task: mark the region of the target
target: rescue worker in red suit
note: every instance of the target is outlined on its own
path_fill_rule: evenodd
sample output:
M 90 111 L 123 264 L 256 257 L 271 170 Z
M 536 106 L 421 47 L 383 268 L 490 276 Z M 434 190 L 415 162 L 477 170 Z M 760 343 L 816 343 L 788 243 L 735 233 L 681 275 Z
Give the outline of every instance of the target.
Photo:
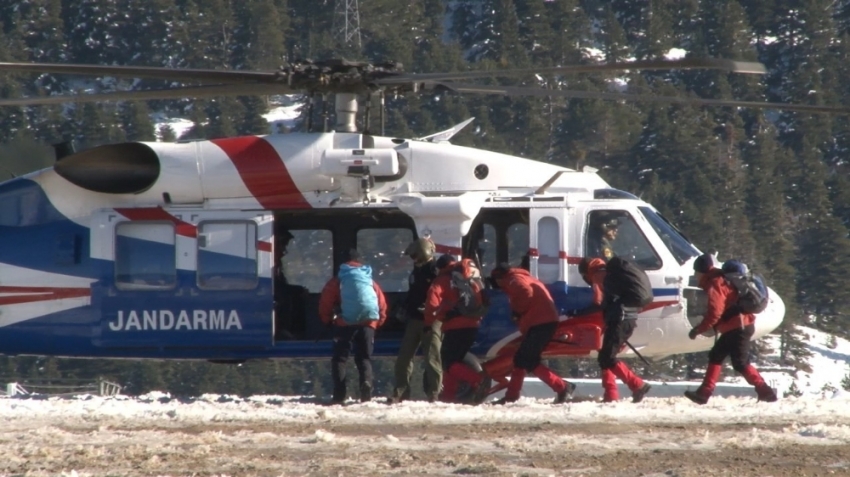
M 373 279 L 372 284 L 376 297 L 379 316 L 377 320 L 366 320 L 353 324 L 347 323 L 341 313 L 342 298 L 340 277 L 335 276 L 326 283 L 321 293 L 319 305 L 319 318 L 327 326 L 332 326 L 333 332 L 332 379 L 334 388 L 331 404 L 342 404 L 346 397 L 346 364 L 353 348 L 354 358 L 359 377 L 360 398 L 361 402 L 367 402 L 371 400 L 373 385 L 373 375 L 371 361 L 374 348 L 374 338 L 376 329 L 386 321 L 387 307 L 385 297 L 379 285 Z M 355 248 L 345 252 L 343 266 L 354 268 L 364 268 L 360 254 Z
M 618 378 L 632 391 L 632 400 L 636 403 L 640 402 L 652 387 L 646 383 L 629 368 L 627 364 L 616 357 L 636 329 L 637 310 L 613 302 L 605 296 L 604 282 L 607 274 L 605 261 L 601 258 L 584 257 L 579 265 L 579 271 L 585 282 L 592 286 L 593 299 L 590 311 L 602 309 L 605 326 L 602 345 L 598 353 L 598 360 L 601 371 L 601 379 L 603 390 L 603 402 L 613 402 L 619 400 L 619 393 L 616 379 Z
M 555 404 L 561 404 L 570 398 L 576 386 L 564 380 L 540 362 L 542 353 L 554 336 L 558 322 L 558 315 L 553 299 L 544 284 L 530 274 L 527 270 L 520 268 L 512 268 L 507 264 L 501 264 L 491 271 L 492 282 L 496 288 L 503 290 L 507 295 L 514 320 L 522 336 L 522 340 L 513 358 L 513 369 L 505 395 L 497 404 L 503 404 L 518 401 L 526 374 L 530 372 L 546 384 L 556 393 Z
M 481 318 L 458 315 L 453 309 L 459 298 L 457 291 L 451 285 L 451 275 L 453 266 L 457 263 L 452 255 L 445 254 L 438 258 L 436 265 L 439 271 L 428 290 L 424 312 L 424 325 L 433 327 L 437 321 L 444 336 L 440 352 L 443 370 L 443 389 L 439 399 L 444 402 L 455 402 L 460 382 L 466 382 L 474 391 L 474 400 L 476 404 L 482 402 L 488 390 L 483 375 L 464 364 L 463 359 L 475 343 Z
M 711 396 L 722 371 L 722 364 L 726 357 L 730 355 L 733 369 L 744 377 L 747 382 L 755 388 L 759 401 L 774 402 L 778 400 L 774 390 L 767 385 L 757 370 L 749 361 L 750 341 L 754 333 L 755 315 L 748 313 L 737 313 L 734 309 L 738 299 L 738 292 L 724 277 L 715 256 L 708 254 L 703 254 L 694 261 L 695 276 L 699 285 L 707 294 L 707 309 L 702 321 L 689 332 L 689 338 L 693 340 L 699 335 L 714 328 L 719 337 L 710 351 L 708 358 L 709 362 L 703 382 L 696 391 L 685 391 L 685 397 L 698 404 L 706 404 Z

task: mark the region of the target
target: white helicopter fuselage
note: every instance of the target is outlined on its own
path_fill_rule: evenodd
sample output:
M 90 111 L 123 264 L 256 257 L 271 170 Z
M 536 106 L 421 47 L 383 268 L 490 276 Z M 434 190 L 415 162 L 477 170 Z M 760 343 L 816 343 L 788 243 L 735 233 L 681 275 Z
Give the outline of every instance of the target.
M 646 202 L 609 186 L 596 172 L 581 172 L 546 163 L 451 144 L 377 137 L 353 133 L 304 133 L 177 143 L 133 143 L 104 146 L 59 159 L 55 166 L 0 185 L 0 229 L 8 241 L 0 245 L 0 353 L 78 356 L 231 359 L 320 356 L 327 353 L 327 336 L 315 315 L 320 286 L 332 276 L 345 247 L 366 250 L 377 280 L 392 299 L 404 295 L 410 263 L 400 254 L 414 236 L 430 235 L 440 253 L 476 257 L 485 273 L 505 260 L 516 266 L 525 258 L 529 271 L 547 284 L 566 321 L 572 310 L 588 305 L 591 292 L 576 270 L 581 257 L 597 254 L 601 238 L 600 223 L 616 220 L 620 236 L 610 242 L 612 253 L 630 258 L 647 271 L 656 300 L 642 312 L 631 344 L 646 357 L 655 358 L 710 349 L 711 338 L 687 339 L 687 333 L 700 319 L 704 306 L 702 292 L 689 285 L 697 249 Z M 482 324 L 475 353 L 491 357 L 516 335 L 504 302 L 494 291 L 495 305 Z M 785 313 L 781 298 L 772 292 L 770 305 L 756 320 L 757 339 L 778 327 Z M 376 345 L 377 353 L 394 354 L 399 346 L 399 326 L 389 326 Z M 274 276 L 276 248 L 287 274 L 283 293 Z M 284 257 L 279 239 L 283 231 L 295 236 Z

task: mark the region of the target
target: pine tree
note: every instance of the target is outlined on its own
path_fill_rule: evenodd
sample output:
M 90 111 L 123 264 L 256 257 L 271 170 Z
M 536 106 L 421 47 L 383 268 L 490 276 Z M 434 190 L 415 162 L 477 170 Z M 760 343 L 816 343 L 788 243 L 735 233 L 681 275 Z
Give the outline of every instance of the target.
M 603 25 L 601 32 L 605 57 L 605 61 L 612 62 L 624 61 L 627 57 L 631 56 L 631 49 L 627 40 L 623 27 L 618 20 L 612 8 L 609 5 L 605 10 Z
M 22 2 L 18 4 L 21 16 L 20 21 L 21 31 L 31 60 L 37 62 L 60 62 L 67 61 L 67 46 L 65 42 L 64 27 L 62 16 L 61 0 L 34 0 L 29 2 Z
M 127 57 L 124 47 L 121 43 L 123 23 L 119 5 L 115 2 L 100 0 L 64 0 L 62 17 L 65 21 L 65 29 L 70 57 L 74 62 L 92 64 L 122 64 Z
M 554 33 L 558 31 L 551 26 L 552 19 L 548 14 L 546 4 L 543 0 L 522 0 L 515 2 L 516 14 L 519 23 L 518 36 L 532 64 L 537 65 L 547 65 L 552 63 L 552 49 L 554 45 Z
M 799 301 L 805 313 L 815 315 L 817 319 L 816 323 L 821 330 L 834 332 L 845 327 L 847 310 L 850 305 L 850 292 L 847 288 L 847 279 L 845 271 L 850 264 L 850 240 L 847 236 L 847 229 L 838 218 L 832 215 L 831 205 L 825 185 L 826 179 L 824 166 L 810 149 L 808 153 L 803 152 L 800 159 L 806 172 L 801 178 L 801 191 L 805 191 L 800 210 L 801 216 L 800 228 L 797 237 L 797 247 L 805 253 L 798 255 L 796 265 L 798 272 Z
M 453 71 L 460 68 L 463 63 L 458 43 L 445 43 L 443 39 L 444 34 L 443 30 L 444 6 L 442 0 L 424 0 L 420 16 L 417 20 L 423 27 L 414 40 L 414 47 L 411 53 L 413 62 L 411 72 Z
M 643 12 L 644 16 L 643 20 L 644 24 L 643 30 L 646 36 L 643 40 L 639 42 L 636 51 L 637 56 L 642 59 L 657 58 L 661 57 L 668 52 L 673 45 L 673 22 L 671 16 L 670 8 L 671 0 L 649 0 L 649 7 Z
M 268 121 L 262 115 L 267 111 L 266 103 L 262 98 L 254 96 L 242 98 L 244 106 L 241 110 L 243 113 L 238 124 L 237 132 L 241 135 L 262 134 L 269 134 L 270 128 Z
M 482 52 L 481 58 L 493 59 L 500 67 L 515 68 L 521 68 L 529 66 L 529 60 L 526 52 L 520 42 L 517 16 L 514 0 L 484 0 L 493 2 L 492 17 L 492 35 L 487 39 L 492 41 Z
M 205 112 L 204 103 L 200 101 L 195 101 L 192 106 L 190 113 L 190 118 L 194 125 L 188 130 L 184 132 L 179 139 L 203 139 L 207 138 L 207 132 L 206 134 L 205 124 L 208 120 Z
M 234 32 L 235 24 L 229 3 L 225 0 L 186 0 L 181 12 L 180 30 L 175 32 L 175 42 L 182 46 L 175 58 L 180 66 L 199 68 L 225 68 L 230 66 L 230 58 L 231 52 L 236 46 L 234 42 Z
M 168 124 L 162 124 L 159 128 L 157 133 L 159 141 L 164 142 L 174 142 L 177 138 L 175 132 L 172 127 Z
M 242 109 L 236 106 L 238 102 L 232 98 L 223 98 L 207 102 L 206 115 L 209 119 L 209 123 L 205 127 L 206 138 L 211 139 L 230 137 L 237 135 L 237 129 L 234 123 L 234 112 Z
M 17 137 L 25 131 L 26 123 L 26 117 L 21 107 L 0 107 L 0 143 L 4 143 L 12 140 Z M 15 77 L 8 75 L 2 75 L 0 78 L 0 98 L 12 98 L 21 96 L 21 90 Z M 14 59 L 10 51 L 11 43 L 4 34 L 0 30 L 0 61 L 10 61 Z
M 128 141 L 152 141 L 156 138 L 148 110 L 145 104 L 140 102 L 124 102 L 120 108 L 120 116 L 122 128 Z
M 234 11 L 237 27 L 234 33 L 235 44 L 232 50 L 231 65 L 236 69 L 248 69 L 274 71 L 282 65 L 285 57 L 286 45 L 284 33 L 288 29 L 289 18 L 285 9 L 279 11 L 274 0 L 249 0 L 234 4 Z
M 803 368 L 810 354 L 797 327 L 803 320 L 796 300 L 796 271 L 792 264 L 794 253 L 793 217 L 791 212 L 785 204 L 784 185 L 780 179 L 780 173 L 788 155 L 775 140 L 776 133 L 773 127 L 766 123 L 755 131 L 751 141 L 743 149 L 743 159 L 749 166 L 749 181 L 746 210 L 757 244 L 755 260 L 750 263 L 751 268 L 764 276 L 770 286 L 784 301 L 786 310 L 783 323 L 778 331 L 781 338 L 780 359 L 783 364 Z
M 476 46 L 477 38 L 477 32 L 482 21 L 482 13 L 483 7 L 482 3 L 475 0 L 459 0 L 448 5 L 449 12 L 451 19 L 451 24 L 450 31 L 452 38 L 456 40 L 464 51 L 470 51 Z

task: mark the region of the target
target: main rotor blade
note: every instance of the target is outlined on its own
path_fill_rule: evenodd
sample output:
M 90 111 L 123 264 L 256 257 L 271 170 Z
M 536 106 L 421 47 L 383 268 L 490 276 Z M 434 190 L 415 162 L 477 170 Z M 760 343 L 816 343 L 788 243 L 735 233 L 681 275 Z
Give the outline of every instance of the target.
M 89 76 L 104 76 L 158 79 L 185 82 L 196 82 L 208 84 L 260 82 L 274 82 L 278 76 L 276 72 L 246 71 L 203 69 L 177 69 L 157 67 L 131 66 L 109 66 L 74 64 L 31 63 L 16 63 L 0 62 L 0 73 L 27 72 Z
M 391 84 L 407 82 L 439 82 L 458 79 L 515 76 L 527 74 L 552 74 L 585 73 L 612 71 L 637 70 L 699 69 L 717 69 L 735 73 L 756 74 L 766 74 L 766 68 L 762 63 L 712 58 L 686 58 L 677 60 L 651 60 L 627 62 L 619 62 L 599 64 L 573 65 L 550 67 L 506 70 L 472 71 L 452 73 L 439 73 L 409 74 L 377 79 L 376 84 Z
M 675 104 L 685 104 L 697 106 L 720 106 L 797 111 L 801 112 L 846 114 L 850 113 L 850 107 L 838 106 L 827 106 L 783 103 L 696 98 L 692 97 L 679 97 L 640 95 L 605 92 L 566 90 L 550 90 L 539 88 L 486 86 L 471 84 L 441 83 L 433 86 L 461 93 L 491 94 L 509 96 L 561 97 L 629 101 L 638 102 L 653 102 Z
M 292 93 L 290 89 L 284 85 L 272 84 L 239 84 L 235 85 L 212 85 L 165 89 L 159 89 L 135 91 L 122 91 L 106 93 L 95 93 L 22 98 L 0 98 L 0 106 L 25 106 L 46 105 L 70 103 L 83 103 L 121 101 L 139 101 L 161 99 L 172 99 L 218 97 L 223 96 L 249 96 Z

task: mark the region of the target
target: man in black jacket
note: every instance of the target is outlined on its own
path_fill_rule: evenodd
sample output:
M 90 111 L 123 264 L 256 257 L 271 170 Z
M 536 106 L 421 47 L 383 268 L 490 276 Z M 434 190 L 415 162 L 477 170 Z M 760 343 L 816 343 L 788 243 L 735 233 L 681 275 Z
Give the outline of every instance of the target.
M 420 238 L 412 242 L 404 252 L 414 260 L 414 268 L 409 277 L 409 290 L 404 303 L 402 319 L 406 320 L 406 326 L 395 365 L 395 387 L 392 395 L 388 399 L 388 404 L 394 404 L 410 398 L 410 382 L 413 366 L 413 359 L 420 345 L 423 351 L 424 386 L 427 399 L 431 402 L 436 401 L 439 394 L 442 380 L 442 368 L 440 354 L 442 335 L 440 331 L 424 325 L 423 309 L 428 289 L 438 272 L 434 256 L 435 246 L 431 238 Z

